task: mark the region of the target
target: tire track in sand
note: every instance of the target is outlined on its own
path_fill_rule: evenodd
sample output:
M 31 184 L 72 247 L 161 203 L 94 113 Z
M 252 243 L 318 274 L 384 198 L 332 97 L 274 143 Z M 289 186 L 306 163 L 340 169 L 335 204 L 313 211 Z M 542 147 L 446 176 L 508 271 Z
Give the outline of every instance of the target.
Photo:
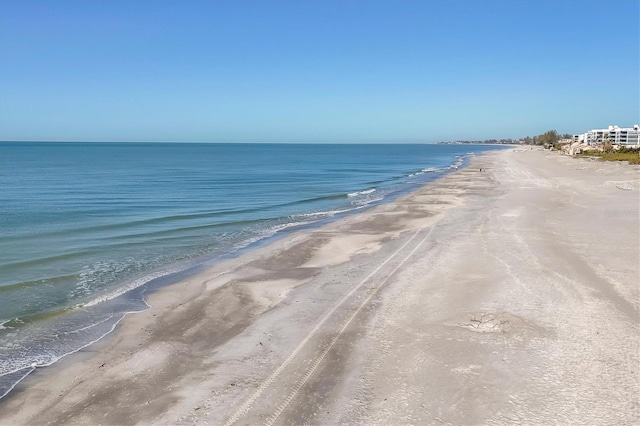
M 425 228 L 419 228 L 403 245 L 386 259 L 362 280 L 325 315 L 285 360 L 254 392 L 244 403 L 223 425 L 232 426 L 250 411 L 256 401 L 274 382 L 296 357 L 305 346 L 318 332 L 322 327 L 345 302 L 358 290 L 387 264 L 406 248 Z M 295 397 L 351 323 L 372 298 L 386 283 L 415 253 L 427 240 L 430 236 L 437 223 L 431 226 L 429 231 L 401 262 L 375 286 L 369 295 L 347 320 L 336 335 L 319 355 L 315 359 L 307 369 L 305 373 L 293 386 L 289 394 L 276 406 L 276 410 L 267 419 L 266 424 L 270 426 L 274 424 Z

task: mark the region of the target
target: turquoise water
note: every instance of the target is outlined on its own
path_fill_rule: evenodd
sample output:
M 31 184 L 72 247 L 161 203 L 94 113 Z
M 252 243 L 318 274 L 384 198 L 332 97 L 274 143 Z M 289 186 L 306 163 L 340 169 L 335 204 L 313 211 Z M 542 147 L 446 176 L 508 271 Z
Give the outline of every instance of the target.
M 0 143 L 0 398 L 26 374 L 92 342 L 110 332 L 125 313 L 145 309 L 144 292 L 148 283 L 231 254 L 301 226 L 310 226 L 393 198 L 462 165 L 467 155 L 500 147 L 460 145 L 332 145 L 218 144 L 91 143 Z

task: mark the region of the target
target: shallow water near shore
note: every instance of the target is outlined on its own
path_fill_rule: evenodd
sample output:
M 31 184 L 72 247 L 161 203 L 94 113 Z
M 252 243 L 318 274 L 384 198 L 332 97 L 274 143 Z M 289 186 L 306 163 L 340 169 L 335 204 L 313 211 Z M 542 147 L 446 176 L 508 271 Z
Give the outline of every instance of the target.
M 113 330 L 126 313 L 147 309 L 144 294 L 147 284 L 161 285 L 187 270 L 197 268 L 300 227 L 311 226 L 387 201 L 462 165 L 468 155 L 501 147 L 464 145 L 339 145 L 72 143 L 1 143 L 0 148 L 0 370 L 0 397 L 6 395 L 16 383 L 38 366 L 49 365 L 61 357 L 85 347 Z

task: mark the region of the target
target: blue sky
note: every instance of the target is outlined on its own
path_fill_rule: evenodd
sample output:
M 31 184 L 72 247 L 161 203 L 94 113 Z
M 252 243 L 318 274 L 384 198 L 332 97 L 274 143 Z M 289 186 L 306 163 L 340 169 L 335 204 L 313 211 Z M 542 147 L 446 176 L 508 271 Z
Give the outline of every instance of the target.
M 571 133 L 614 124 L 628 126 L 640 121 L 639 0 L 397 1 L 116 1 L 58 1 L 0 0 L 0 140 L 285 142 L 433 142 L 445 140 L 519 137 L 538 134 L 550 129 Z

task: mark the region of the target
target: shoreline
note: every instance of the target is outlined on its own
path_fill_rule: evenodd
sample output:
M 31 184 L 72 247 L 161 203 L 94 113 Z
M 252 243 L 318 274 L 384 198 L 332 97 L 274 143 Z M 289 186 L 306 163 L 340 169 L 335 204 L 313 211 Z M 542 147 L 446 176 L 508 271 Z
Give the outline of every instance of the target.
M 405 183 L 404 187 L 398 187 L 378 200 L 374 200 L 345 210 L 314 213 L 310 215 L 323 217 L 306 222 L 290 222 L 276 231 L 256 240 L 252 238 L 244 245 L 232 247 L 230 252 L 214 257 L 202 256 L 194 261 L 171 265 L 164 268 L 151 271 L 146 275 L 132 279 L 132 283 L 84 303 L 82 307 L 94 307 L 99 304 L 103 310 L 109 310 L 110 305 L 117 305 L 119 301 L 130 306 L 131 310 L 110 311 L 114 314 L 114 320 L 109 322 L 112 326 L 111 331 L 100 330 L 101 335 L 78 344 L 56 360 L 40 365 L 36 368 L 49 367 L 64 358 L 74 353 L 94 344 L 112 333 L 124 316 L 146 310 L 148 306 L 145 300 L 144 294 L 152 293 L 163 287 L 177 283 L 197 274 L 221 262 L 238 258 L 249 251 L 266 246 L 279 239 L 285 238 L 292 233 L 310 231 L 342 218 L 365 211 L 378 205 L 388 203 L 410 192 L 416 188 Z M 462 165 L 467 164 L 469 157 L 468 153 L 457 155 L 453 158 L 451 164 L 433 170 L 433 177 L 426 177 L 432 174 L 425 174 L 425 178 L 414 184 L 422 186 L 436 180 Z M 33 373 L 25 371 L 34 368 L 25 363 L 21 370 L 16 370 L 13 374 L 20 372 L 25 372 L 20 381 L 14 384 L 8 392 L 2 394 L 0 401 L 9 396 L 14 387 L 27 376 Z M 348 198 L 359 193 L 345 194 Z
M 190 266 L 185 269 L 161 275 L 139 286 L 129 289 L 116 297 L 125 297 L 132 292 L 142 292 L 142 302 L 148 305 L 145 309 L 123 313 L 122 317 L 114 324 L 113 329 L 95 340 L 67 354 L 50 364 L 38 367 L 29 372 L 6 393 L 0 400 L 0 410 L 3 403 L 10 400 L 14 393 L 20 393 L 29 389 L 31 383 L 40 383 L 39 376 L 55 375 L 55 369 L 63 370 L 74 364 L 76 357 L 86 360 L 89 354 L 99 353 L 103 349 L 109 347 L 119 332 L 120 324 L 132 315 L 140 315 L 155 307 L 150 302 L 156 293 L 165 291 L 169 286 L 183 286 L 192 281 L 198 281 L 213 274 L 217 276 L 226 274 L 229 268 L 237 267 L 237 263 L 248 263 L 263 251 L 277 250 L 277 244 L 282 240 L 292 238 L 301 233 L 303 238 L 308 233 L 317 231 L 338 221 L 362 214 L 372 209 L 392 203 L 442 179 L 451 173 L 469 166 L 471 160 L 475 157 L 491 154 L 492 150 L 470 155 L 461 156 L 462 161 L 460 165 L 451 166 L 439 172 L 437 177 L 421 184 L 413 189 L 405 189 L 391 195 L 389 199 L 376 202 L 308 224 L 300 224 L 276 234 L 267 237 L 215 259 L 209 259 Z
M 111 330 L 78 348 L 67 353 L 51 363 L 36 367 L 25 373 L 20 380 L 11 387 L 4 395 L 0 396 L 0 402 L 10 399 L 15 390 L 25 388 L 28 378 L 32 379 L 44 369 L 48 369 L 72 358 L 76 353 L 93 352 L 96 345 L 118 332 L 119 324 L 128 316 L 141 313 L 151 308 L 147 297 L 169 286 L 178 284 L 206 273 L 227 262 L 234 262 L 254 251 L 267 248 L 281 239 L 285 239 L 297 233 L 312 232 L 336 221 L 365 212 L 378 206 L 393 203 L 396 199 L 404 197 L 416 190 L 407 187 L 391 193 L 385 198 L 342 212 L 335 213 L 331 216 L 312 222 L 292 223 L 292 226 L 248 244 L 216 258 L 203 258 L 194 263 L 188 264 L 182 269 L 152 272 L 151 275 L 158 275 L 139 285 L 118 291 L 115 296 L 111 295 L 104 302 L 109 303 L 116 302 L 122 298 L 126 299 L 133 294 L 139 294 L 135 299 L 146 306 L 136 310 L 119 313 L 120 318 L 114 322 Z M 417 189 L 430 184 L 459 169 L 468 166 L 470 159 L 477 155 L 482 155 L 492 151 L 486 151 L 478 153 L 459 155 L 451 165 L 438 169 L 433 177 L 418 184 Z M 92 306 L 97 303 L 93 300 L 86 306 Z
M 527 240 L 531 256 L 545 264 L 547 253 L 556 252 L 571 265 L 592 257 L 577 245 L 571 255 L 543 234 L 531 240 L 531 232 L 567 232 L 568 240 L 584 238 L 579 227 L 562 222 L 563 196 L 580 201 L 574 213 L 585 222 L 598 223 L 602 218 L 588 215 L 607 196 L 609 210 L 631 211 L 639 191 L 619 191 L 614 182 L 638 180 L 637 173 L 595 164 L 564 171 L 540 164 L 545 152 L 509 150 L 480 154 L 467 166 L 391 201 L 310 230 L 298 231 L 148 295 L 149 310 L 124 318 L 118 330 L 88 349 L 28 378 L 0 403 L 0 416 L 14 423 L 155 423 L 246 422 L 384 423 L 486 421 L 527 406 L 509 405 L 507 395 L 482 390 L 478 383 L 501 383 L 526 400 L 514 387 L 526 383 L 538 389 L 531 370 L 548 362 L 538 345 L 560 351 L 568 332 L 576 332 L 571 314 L 579 307 L 564 289 L 563 298 L 532 306 L 526 304 L 559 290 L 541 281 L 537 288 L 528 288 L 527 281 L 535 282 L 535 265 L 509 259 L 519 250 L 505 251 L 505 255 L 494 259 L 491 250 L 521 243 L 513 239 L 494 247 L 493 216 L 505 230 L 521 219 L 511 233 Z M 637 266 L 628 262 L 639 249 L 628 233 L 615 236 L 628 253 L 609 263 L 620 270 L 608 288 L 597 273 L 586 280 L 622 314 L 614 323 L 624 335 L 638 325 L 627 321 L 638 316 L 638 295 L 628 280 L 638 276 Z M 607 345 L 617 350 L 615 369 L 627 358 L 626 379 L 621 379 L 627 396 L 638 390 L 638 372 L 628 372 L 638 347 L 637 334 L 621 349 L 617 335 L 609 329 Z M 524 205 L 537 199 L 549 215 L 542 230 L 514 200 Z M 587 167 L 612 181 L 592 190 L 579 186 Z M 479 393 L 462 405 L 459 414 L 445 410 L 460 388 Z M 486 347 L 493 347 L 528 373 L 520 375 L 496 361 Z M 440 352 L 446 359 L 477 358 L 450 371 L 438 362 Z M 638 404 L 623 398 L 627 407 L 617 419 L 637 419 Z M 569 325 L 560 326 L 540 314 L 556 308 L 555 318 L 565 315 Z M 580 270 L 554 263 L 558 274 L 582 274 Z M 576 287 L 573 291 L 596 308 L 609 312 Z M 494 407 L 487 413 L 476 406 L 492 395 Z M 513 282 L 525 294 L 534 291 L 529 301 L 505 285 Z M 637 228 L 637 218 L 629 213 L 618 219 Z M 552 403 L 537 393 L 529 405 Z M 573 363 L 594 367 L 572 352 Z M 330 410 L 316 415 L 318 401 Z M 285 394 L 284 409 L 273 409 Z M 484 258 L 496 266 L 489 269 L 479 261 Z M 466 350 L 451 346 L 455 341 L 464 342 Z M 424 365 L 424 372 L 411 370 L 411 365 Z M 440 383 L 440 397 L 429 390 Z M 532 172 L 528 160 L 543 168 Z M 580 281 L 556 278 L 564 285 Z M 387 406 L 376 398 L 388 394 Z M 403 397 L 411 409 L 399 408 Z M 426 336 L 425 347 L 413 347 Z M 565 185 L 569 181 L 575 184 L 575 193 Z M 484 240 L 487 247 L 477 246 L 476 239 Z M 601 243 L 610 237 L 598 235 Z M 48 412 L 46 420 L 38 414 Z

